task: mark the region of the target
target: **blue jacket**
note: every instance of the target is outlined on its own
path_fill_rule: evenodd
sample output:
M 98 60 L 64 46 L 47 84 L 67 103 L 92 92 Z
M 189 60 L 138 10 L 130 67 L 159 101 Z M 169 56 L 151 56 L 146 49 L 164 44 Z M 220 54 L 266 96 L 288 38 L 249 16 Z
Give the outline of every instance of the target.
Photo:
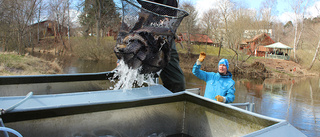
M 211 72 L 207 72 L 202 70 L 200 70 L 201 65 L 199 65 L 195 64 L 192 71 L 194 75 L 203 80 L 206 82 L 206 87 L 204 97 L 211 99 L 216 100 L 215 97 L 218 95 L 222 96 L 226 98 L 226 102 L 224 103 L 231 103 L 234 101 L 235 97 L 234 92 L 235 94 L 235 83 L 233 79 L 232 80 L 232 75 L 228 70 L 227 75 L 223 76 L 218 73 Z

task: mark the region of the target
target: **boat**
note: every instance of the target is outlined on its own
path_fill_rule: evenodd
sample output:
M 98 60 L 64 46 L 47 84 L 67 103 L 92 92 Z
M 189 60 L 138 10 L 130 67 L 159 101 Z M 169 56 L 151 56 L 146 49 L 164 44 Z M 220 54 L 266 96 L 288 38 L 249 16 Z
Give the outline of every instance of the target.
M 0 102 L 2 125 L 3 134 L 20 134 L 25 137 L 46 136 L 46 137 L 77 136 L 81 137 L 88 136 L 100 136 L 121 137 L 132 136 L 137 137 L 141 136 L 146 137 L 175 137 L 232 136 L 244 136 L 248 137 L 255 136 L 265 137 L 274 136 L 293 136 L 304 137 L 305 135 L 285 120 L 273 118 L 242 109 L 238 107 L 208 99 L 188 91 L 173 93 L 158 83 L 147 87 L 140 87 L 129 90 L 106 90 L 40 95 L 35 95 L 31 92 L 26 96 L 8 96 L 0 97 Z M 85 77 L 66 80 L 68 75 L 61 75 L 63 78 L 58 75 L 52 76 L 22 76 L 26 79 L 32 77 L 33 81 L 47 83 L 66 82 L 77 80 L 83 81 Z M 106 73 L 76 74 L 70 75 L 70 77 L 77 77 L 81 75 L 87 76 L 91 80 L 97 80 L 106 79 L 111 72 Z M 22 78 L 20 82 L 24 84 L 33 82 L 27 81 Z M 48 80 L 35 80 L 40 77 Z M 19 81 L 17 76 L 11 78 Z M 20 83 L 13 80 L 15 84 Z M 7 81 L 7 84 L 14 84 Z M 94 76 L 98 77 L 92 78 Z

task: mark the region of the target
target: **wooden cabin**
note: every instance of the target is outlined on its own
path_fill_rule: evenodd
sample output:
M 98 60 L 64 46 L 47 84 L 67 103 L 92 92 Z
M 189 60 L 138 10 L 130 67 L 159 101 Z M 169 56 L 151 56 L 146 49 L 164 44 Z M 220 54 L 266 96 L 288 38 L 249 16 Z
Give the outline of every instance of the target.
M 200 44 L 207 45 L 211 45 L 220 44 L 218 43 L 213 43 L 215 42 L 206 35 L 204 34 L 190 34 L 190 32 L 188 37 L 188 33 L 184 33 L 186 32 L 180 34 L 181 37 L 182 35 L 182 41 L 187 41 L 193 44 Z
M 39 34 L 40 38 L 43 38 L 49 36 L 57 36 L 61 35 L 63 36 L 67 36 L 68 31 L 67 27 L 65 27 L 59 24 L 55 21 L 50 20 L 46 20 L 44 21 L 30 25 L 31 29 L 35 30 L 33 31 L 36 32 L 37 32 L 38 26 L 39 26 L 40 33 Z M 33 33 L 35 38 L 37 38 L 37 34 L 38 33 Z
M 257 35 L 251 39 L 245 40 L 243 40 L 240 44 L 240 45 L 239 49 L 245 51 L 247 55 L 251 55 L 255 56 L 264 57 L 266 52 L 270 52 L 271 49 L 264 47 L 267 45 L 269 45 L 275 43 L 266 33 L 262 33 L 262 34 Z

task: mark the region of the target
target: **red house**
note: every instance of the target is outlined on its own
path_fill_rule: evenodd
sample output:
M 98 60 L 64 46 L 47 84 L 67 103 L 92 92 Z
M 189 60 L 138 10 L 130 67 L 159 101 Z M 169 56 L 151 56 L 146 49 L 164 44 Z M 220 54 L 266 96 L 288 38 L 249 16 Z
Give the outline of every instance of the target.
M 56 21 L 46 20 L 44 21 L 30 25 L 31 28 L 36 31 L 39 25 L 40 31 L 40 38 L 41 38 L 49 36 L 57 36 L 61 35 L 63 36 L 67 36 L 68 31 L 67 27 L 61 26 L 63 25 L 58 25 L 58 23 Z M 35 34 L 36 36 L 36 33 Z
M 264 47 L 267 45 L 269 45 L 275 43 L 266 33 L 262 33 L 262 34 L 257 35 L 253 38 L 248 40 L 243 40 L 240 44 L 240 48 L 238 49 L 245 51 L 247 55 L 251 55 L 255 56 L 264 57 L 266 52 L 269 52 L 269 48 Z
M 189 33 L 184 33 L 186 32 L 180 34 L 182 37 L 182 41 L 188 41 L 194 44 L 204 44 L 213 45 L 215 44 L 207 35 L 203 34 L 189 34 L 189 37 L 187 34 Z

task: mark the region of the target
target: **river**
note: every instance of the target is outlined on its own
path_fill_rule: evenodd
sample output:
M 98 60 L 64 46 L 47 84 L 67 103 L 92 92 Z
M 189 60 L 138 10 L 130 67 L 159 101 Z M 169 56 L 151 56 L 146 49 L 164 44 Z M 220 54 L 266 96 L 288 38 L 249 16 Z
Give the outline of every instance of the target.
M 246 102 L 255 103 L 255 107 L 254 109 L 256 113 L 280 119 L 286 120 L 298 129 L 308 136 L 313 137 L 320 136 L 320 114 L 320 78 L 316 77 L 305 77 L 307 78 L 274 79 L 272 78 L 261 81 L 246 79 L 234 78 L 236 85 L 235 99 L 234 103 L 242 103 Z M 110 71 L 116 67 L 116 61 L 91 61 L 79 60 L 75 58 L 64 58 L 64 62 L 63 67 L 64 73 L 72 74 L 73 73 L 84 73 L 99 72 Z M 203 95 L 205 87 L 205 82 L 204 82 L 193 75 L 191 71 L 185 72 L 186 82 L 186 88 L 201 88 L 201 95 Z M 48 56 L 46 56 L 47 60 Z

